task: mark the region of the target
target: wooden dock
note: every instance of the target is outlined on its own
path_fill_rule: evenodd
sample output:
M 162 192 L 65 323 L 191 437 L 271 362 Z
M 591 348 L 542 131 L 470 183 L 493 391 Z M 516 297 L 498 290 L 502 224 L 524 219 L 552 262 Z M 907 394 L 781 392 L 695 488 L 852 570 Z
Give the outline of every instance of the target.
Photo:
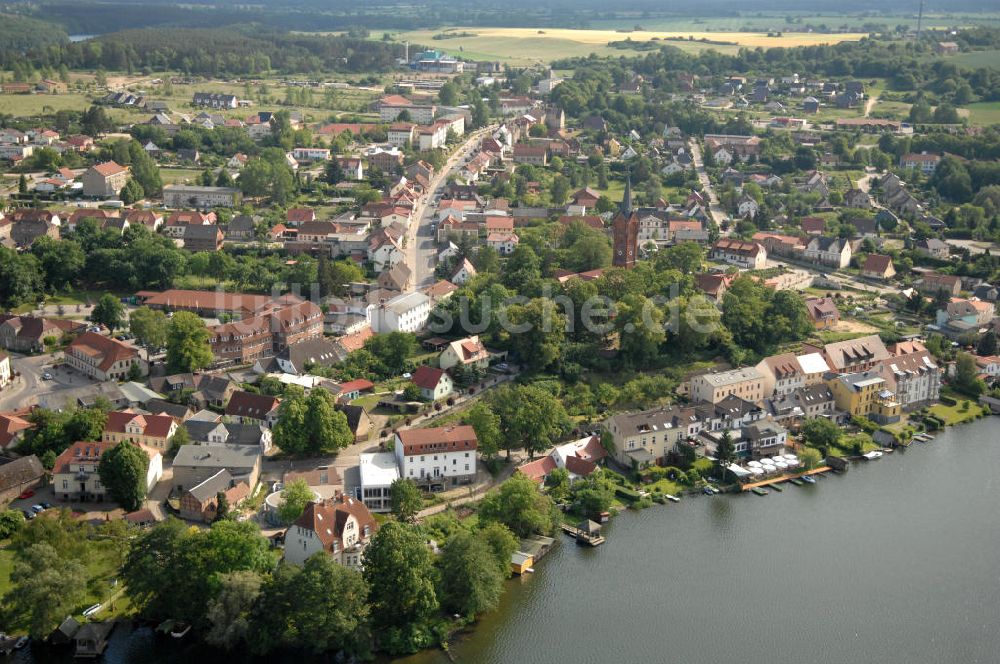
M 575 539 L 578 544 L 584 544 L 595 547 L 605 542 L 605 537 L 598 532 L 595 534 L 589 533 L 579 528 L 566 524 L 561 525 L 562 530 Z
M 750 491 L 757 487 L 770 488 L 774 488 L 772 485 L 804 476 L 822 474 L 833 470 L 828 466 L 822 466 L 809 470 L 796 473 L 791 473 L 752 483 L 745 484 L 741 486 L 741 491 Z

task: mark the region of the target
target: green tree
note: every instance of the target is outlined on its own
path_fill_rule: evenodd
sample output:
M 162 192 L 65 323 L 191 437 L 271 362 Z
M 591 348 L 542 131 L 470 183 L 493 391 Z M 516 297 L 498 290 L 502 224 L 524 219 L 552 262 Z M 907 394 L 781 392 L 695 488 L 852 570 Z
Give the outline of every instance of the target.
M 841 429 L 831 420 L 824 418 L 812 418 L 803 423 L 801 430 L 801 434 L 804 441 L 807 445 L 816 448 L 822 452 L 827 453 L 830 448 L 837 445 L 841 435 Z
M 277 420 L 273 428 L 273 443 L 286 453 L 292 455 L 305 453 L 309 446 L 306 426 L 307 406 L 303 391 L 297 386 L 293 386 L 286 393 L 279 406 L 277 416 Z
M 415 482 L 407 477 L 394 480 L 390 488 L 392 513 L 399 521 L 413 523 L 417 515 L 423 505 L 421 493 Z
M 480 505 L 479 515 L 481 524 L 498 523 L 506 526 L 519 538 L 538 533 L 547 534 L 551 533 L 554 525 L 553 516 L 554 506 L 550 498 L 540 492 L 534 481 L 521 474 L 515 474 L 497 489 L 488 493 Z
M 961 352 L 956 356 L 955 373 L 954 378 L 952 382 L 955 389 L 963 394 L 972 397 L 977 397 L 985 391 L 985 383 L 978 376 L 978 368 L 972 355 L 968 353 Z
M 346 415 L 334 408 L 332 395 L 325 389 L 316 389 L 311 391 L 306 401 L 305 427 L 309 435 L 309 451 L 313 453 L 330 454 L 349 445 L 354 442 L 354 435 L 348 425 Z
M 499 452 L 502 442 L 502 436 L 500 428 L 500 419 L 486 403 L 480 400 L 466 412 L 463 419 L 465 423 L 472 426 L 475 431 L 478 442 L 478 451 L 486 459 L 493 458 Z
M 119 197 L 125 205 L 131 205 L 143 199 L 145 195 L 143 188 L 134 178 L 129 178 L 125 185 L 120 192 Z
M 303 513 L 308 503 L 315 500 L 314 492 L 303 479 L 296 479 L 286 485 L 282 492 L 282 498 L 277 511 L 279 518 L 283 524 L 290 524 L 297 520 Z
M 618 305 L 618 312 L 615 318 L 615 327 L 619 336 L 620 355 L 628 366 L 637 367 L 648 366 L 659 354 L 658 350 L 666 336 L 663 321 L 663 311 L 642 295 L 628 294 Z
M 979 341 L 977 347 L 977 355 L 988 357 L 996 354 L 997 350 L 997 340 L 996 333 L 990 328 Z
M 435 590 L 435 573 L 432 554 L 417 531 L 412 526 L 391 520 L 382 526 L 372 539 L 365 552 L 363 576 L 368 585 L 373 627 L 383 646 L 392 652 L 411 652 L 430 643 L 430 634 L 421 635 L 426 622 L 437 612 L 439 605 Z
M 206 617 L 210 627 L 205 636 L 207 643 L 226 650 L 231 650 L 244 641 L 251 632 L 250 614 L 261 594 L 263 577 L 255 572 L 243 570 L 220 575 L 217 581 L 219 588 L 207 606 Z
M 11 537 L 25 524 L 25 518 L 21 511 L 14 509 L 5 509 L 0 514 L 0 539 L 6 539 Z
M 565 316 L 559 312 L 551 300 L 543 298 L 536 298 L 525 304 L 510 305 L 507 310 L 507 317 L 512 326 L 511 335 L 511 346 L 521 360 L 533 371 L 543 371 L 560 359 L 566 326 Z
M 805 470 L 810 470 L 816 468 L 822 462 L 823 456 L 819 450 L 811 447 L 807 447 L 798 452 L 798 456 L 799 460 Z
M 46 285 L 53 291 L 57 291 L 70 288 L 72 284 L 78 280 L 81 272 L 85 265 L 86 257 L 81 247 L 77 242 L 68 239 L 56 240 L 47 236 L 43 236 L 36 239 L 31 248 L 31 252 L 39 261 L 44 272 Z
M 200 370 L 210 365 L 214 359 L 209 341 L 210 334 L 202 319 L 195 314 L 190 312 L 181 311 L 176 313 L 170 321 L 167 333 L 167 360 L 168 370 L 175 373 L 191 372 Z
M 368 589 L 360 574 L 338 564 L 329 555 L 317 554 L 308 559 L 301 567 L 281 565 L 266 584 L 253 612 L 250 645 L 255 654 L 266 654 L 280 647 L 295 648 L 316 655 L 338 651 L 363 660 L 370 656 L 370 608 L 367 601 Z
M 18 193 L 23 195 L 28 193 L 28 186 L 26 177 L 23 173 L 19 176 L 18 183 Z
M 486 398 L 487 403 L 500 420 L 500 430 L 509 455 L 512 448 L 525 447 L 531 456 L 550 447 L 571 428 L 568 416 L 561 402 L 549 392 L 535 385 L 504 385 L 492 391 Z
M 24 620 L 28 625 L 29 635 L 37 640 L 46 638 L 65 616 L 73 613 L 85 597 L 87 572 L 83 565 L 77 560 L 62 556 L 50 543 L 38 542 L 28 547 L 23 553 L 16 556 L 10 575 L 10 588 L 4 599 L 8 615 Z
M 571 492 L 574 510 L 592 518 L 599 517 L 601 513 L 610 509 L 614 499 L 614 490 L 609 481 L 602 477 L 600 473 L 593 473 L 586 478 L 574 482 L 571 487 Z
M 503 577 L 507 578 L 511 576 L 511 556 L 520 548 L 520 542 L 510 529 L 501 523 L 492 522 L 483 524 L 482 523 L 478 535 L 490 548 L 494 559 Z
M 146 480 L 149 463 L 149 457 L 138 445 L 129 441 L 124 441 L 103 453 L 98 469 L 102 485 L 106 487 L 111 498 L 129 512 L 139 509 L 145 500 L 147 488 Z
M 438 595 L 443 609 L 451 613 L 472 616 L 496 608 L 500 600 L 503 579 L 490 548 L 486 542 L 467 531 L 459 531 L 445 543 L 438 561 L 440 583 Z
M 718 462 L 721 467 L 726 467 L 732 462 L 735 457 L 735 451 L 733 439 L 730 431 L 726 429 L 721 436 L 717 447 L 716 456 Z
M 104 293 L 100 298 L 92 310 L 90 317 L 91 322 L 103 325 L 112 331 L 123 328 L 125 324 L 125 308 L 120 299 L 109 293 Z
M 231 518 L 231 509 L 227 495 L 224 491 L 219 491 L 216 496 L 216 512 L 213 522 L 222 521 Z
M 166 345 L 168 333 L 168 319 L 163 311 L 151 309 L 145 305 L 132 311 L 129 317 L 129 328 L 139 343 L 149 348 L 161 348 Z

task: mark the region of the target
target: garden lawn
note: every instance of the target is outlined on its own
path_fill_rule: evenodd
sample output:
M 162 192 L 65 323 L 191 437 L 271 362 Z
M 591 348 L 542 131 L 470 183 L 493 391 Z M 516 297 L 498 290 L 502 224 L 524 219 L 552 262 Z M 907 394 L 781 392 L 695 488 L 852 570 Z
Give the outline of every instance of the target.
M 936 404 L 928 409 L 929 414 L 944 422 L 948 426 L 970 421 L 976 418 L 983 410 L 980 406 L 973 401 L 966 398 L 960 398 L 958 402 L 955 406 L 950 406 L 942 403 Z M 968 402 L 968 407 L 963 410 L 963 404 Z

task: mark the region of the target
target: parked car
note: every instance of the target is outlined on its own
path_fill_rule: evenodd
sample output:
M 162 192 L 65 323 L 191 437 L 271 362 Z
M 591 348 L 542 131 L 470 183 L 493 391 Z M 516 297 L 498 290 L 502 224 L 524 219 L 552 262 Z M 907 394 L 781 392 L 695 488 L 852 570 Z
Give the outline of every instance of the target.
M 35 492 L 31 489 L 27 489 L 19 495 L 19 499 L 25 500 L 30 498 L 34 496 Z
M 47 502 L 43 502 L 39 503 L 45 510 L 51 509 L 52 505 Z
M 36 513 L 30 510 L 26 509 L 22 510 L 22 512 L 26 520 L 31 520 L 37 517 Z
M 31 506 L 32 512 L 33 510 L 36 514 L 45 511 L 45 508 L 40 504 L 36 504 Z
M 46 372 L 42 374 L 42 379 L 48 381 L 53 379 L 52 373 Z

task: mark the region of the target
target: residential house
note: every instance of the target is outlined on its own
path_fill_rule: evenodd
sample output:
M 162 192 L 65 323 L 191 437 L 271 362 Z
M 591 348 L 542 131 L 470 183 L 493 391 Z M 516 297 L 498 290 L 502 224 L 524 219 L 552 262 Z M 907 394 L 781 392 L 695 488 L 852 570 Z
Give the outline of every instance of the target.
M 85 324 L 65 319 L 53 318 L 45 318 L 26 315 L 17 316 L 9 314 L 0 314 L 0 348 L 22 353 L 33 353 L 42 352 L 45 348 L 45 338 L 51 338 L 58 342 L 62 339 L 65 334 L 76 334 L 86 329 Z
M 862 268 L 862 276 L 872 279 L 883 281 L 888 281 L 896 274 L 891 257 L 877 254 L 869 254 Z
M 271 431 L 260 423 L 246 423 L 223 422 L 223 418 L 212 411 L 203 411 L 184 422 L 183 426 L 187 431 L 193 443 L 209 445 L 232 445 L 249 446 L 259 448 L 261 454 L 267 454 L 271 449 L 273 437 Z M 211 415 L 202 419 L 202 415 Z
M 717 273 L 700 273 L 695 275 L 695 287 L 699 290 L 703 292 L 705 296 L 717 303 L 721 303 L 724 296 L 729 286 L 734 279 L 733 275 Z
M 53 492 L 56 498 L 63 501 L 104 502 L 107 494 L 106 489 L 101 482 L 98 470 L 102 455 L 114 447 L 119 443 L 107 442 L 75 442 L 57 457 L 52 471 L 53 483 Z M 162 455 L 156 450 L 140 445 L 141 449 L 149 456 L 149 464 L 145 481 L 147 492 L 157 483 L 162 475 Z
M 871 196 L 865 191 L 856 188 L 852 188 L 845 192 L 843 199 L 844 204 L 846 207 L 858 209 L 870 209 L 872 206 Z
M 658 463 L 680 443 L 698 435 L 702 427 L 694 408 L 673 406 L 632 413 L 621 413 L 608 418 L 602 425 L 603 430 L 610 434 L 613 442 L 614 456 L 618 462 L 631 467 L 643 467 Z
M 233 393 L 225 409 L 225 415 L 232 421 L 246 423 L 262 423 L 271 428 L 277 418 L 277 410 L 281 400 L 273 396 L 253 393 L 240 390 Z
M 846 268 L 850 263 L 852 253 L 850 244 L 848 240 L 837 237 L 816 236 L 810 239 L 803 252 L 803 256 L 805 260 L 838 269 Z
M 764 376 L 756 368 L 746 367 L 726 371 L 702 374 L 691 378 L 689 391 L 692 401 L 697 402 L 701 401 L 714 404 L 726 397 L 732 395 L 754 403 L 759 402 L 764 396 Z
M 948 275 L 932 272 L 924 274 L 916 283 L 915 286 L 920 293 L 925 295 L 936 296 L 942 292 L 946 293 L 950 297 L 957 297 L 961 290 L 961 278 L 955 275 Z
M 226 227 L 225 232 L 225 241 L 232 241 L 239 240 L 245 241 L 254 239 L 256 232 L 256 224 L 253 217 L 246 215 L 235 215 Z
M 982 301 L 975 298 L 966 299 L 953 297 L 943 308 L 938 310 L 936 316 L 936 324 L 941 326 L 954 321 L 960 321 L 979 328 L 986 326 L 995 316 L 995 303 Z
M 556 446 L 550 454 L 535 460 L 523 464 L 517 468 L 517 472 L 528 477 L 536 482 L 543 483 L 549 474 L 557 468 L 565 469 L 569 475 L 570 481 L 590 476 L 599 468 L 599 464 L 608 456 L 608 452 L 603 448 L 600 435 L 591 435 L 574 441 Z
M 933 174 L 941 160 L 941 156 L 924 151 L 919 153 L 908 153 L 901 156 L 899 164 L 901 169 L 911 169 L 918 170 L 927 175 Z
M 164 186 L 163 191 L 163 200 L 165 206 L 173 208 L 191 207 L 201 209 L 207 209 L 217 207 L 224 207 L 231 208 L 239 205 L 242 195 L 239 189 L 227 187 L 183 185 L 176 184 Z
M 904 411 L 911 410 L 935 403 L 939 400 L 943 371 L 935 359 L 921 342 L 913 340 L 896 343 L 888 349 L 892 356 L 883 362 L 881 375 L 886 381 L 887 388 L 892 391 Z
M 866 417 L 880 424 L 891 424 L 900 420 L 902 409 L 886 381 L 877 370 L 829 375 L 826 381 L 834 396 L 837 408 L 853 417 Z
M 0 413 L 0 453 L 15 447 L 23 440 L 24 433 L 34 427 L 33 423 L 27 419 L 31 412 L 31 408 L 22 408 L 22 409 Z
M 94 380 L 103 381 L 123 381 L 135 373 L 141 376 L 147 373 L 147 365 L 140 357 L 137 349 L 115 339 L 91 332 L 85 332 L 70 343 L 64 354 L 65 359 L 69 366 Z
M 420 292 L 410 292 L 401 294 L 378 306 L 372 313 L 372 328 L 375 333 L 382 333 L 394 331 L 415 332 L 423 328 L 429 318 L 431 309 L 431 302 L 428 296 Z
M 216 225 L 186 225 L 183 231 L 183 248 L 193 253 L 200 252 L 216 252 L 222 249 L 225 240 L 225 236 L 220 228 Z
M 545 146 L 539 146 L 524 144 L 516 144 L 513 148 L 513 161 L 517 164 L 527 164 L 543 166 L 547 165 L 548 161 L 548 148 Z
M 230 509 L 236 508 L 251 495 L 251 487 L 244 481 L 234 479 L 227 469 L 222 468 L 183 493 L 180 500 L 180 515 L 182 519 L 211 523 L 215 521 L 218 514 L 219 496 L 225 496 L 226 502 Z
M 395 453 L 402 477 L 410 479 L 422 485 L 454 485 L 471 483 L 476 477 L 476 456 L 478 441 L 473 427 L 465 425 L 398 430 L 395 435 Z
M 915 251 L 926 256 L 940 260 L 947 260 L 950 256 L 950 249 L 947 243 L 936 238 L 929 238 L 915 241 L 913 245 Z
M 763 359 L 755 368 L 763 378 L 762 393 L 767 397 L 788 395 L 805 386 L 805 377 L 794 353 L 785 353 L 779 355 L 771 356 Z
M 840 313 L 833 298 L 827 297 L 821 297 L 819 298 L 805 298 L 805 304 L 807 312 L 816 329 L 829 329 L 837 325 L 840 319 Z
M 480 336 L 476 335 L 450 342 L 438 358 L 438 363 L 441 369 L 447 370 L 457 366 L 465 368 L 475 368 L 481 370 L 486 370 L 489 364 L 490 354 L 480 340 Z
M 125 185 L 128 179 L 129 171 L 128 167 L 120 165 L 111 160 L 92 166 L 85 171 L 81 179 L 83 187 L 83 195 L 88 197 L 103 198 L 117 197 L 119 193 Z
M 256 487 L 260 472 L 262 458 L 259 448 L 251 445 L 223 445 L 217 444 L 205 445 L 189 444 L 181 447 L 173 461 L 173 490 L 180 493 L 197 486 L 215 475 L 221 470 L 227 470 L 234 482 L 245 482 L 251 490 Z
M 364 551 L 377 529 L 377 522 L 363 502 L 345 494 L 334 499 L 307 503 L 304 512 L 286 532 L 284 552 L 285 560 L 291 564 L 300 565 L 313 555 L 323 551 L 341 565 L 358 571 L 362 568 Z
M 275 363 L 281 372 L 296 375 L 305 375 L 312 367 L 327 368 L 345 360 L 347 356 L 339 345 L 321 338 L 313 338 L 289 345 L 274 356 Z
M 467 258 L 463 258 L 460 262 L 456 264 L 449 279 L 453 283 L 460 286 L 468 282 L 477 273 L 474 266 L 472 264 Z
M 390 268 L 381 272 L 378 276 L 376 282 L 378 287 L 388 291 L 403 292 L 408 290 L 412 282 L 412 272 L 408 266 L 403 262 L 398 262 Z
M 800 227 L 802 231 L 809 235 L 821 235 L 825 229 L 825 219 L 818 217 L 804 217 L 800 219 Z
M 344 413 L 348 422 L 348 426 L 354 434 L 356 442 L 362 442 L 367 440 L 374 426 L 373 421 L 363 406 L 347 404 L 338 402 L 335 406 L 336 410 Z
M 108 413 L 107 419 L 102 436 L 102 441 L 116 444 L 126 441 L 142 445 L 165 453 L 170 447 L 170 441 L 179 426 L 171 416 L 146 414 L 130 411 L 113 411 Z
M 454 386 L 452 378 L 445 370 L 427 365 L 422 365 L 414 372 L 411 380 L 420 390 L 421 398 L 426 401 L 433 402 L 446 398 L 454 393 Z
M 878 334 L 828 344 L 823 347 L 823 355 L 830 369 L 835 372 L 842 373 L 862 372 L 871 369 L 891 356 Z
M 728 239 L 720 239 L 712 246 L 711 259 L 738 266 L 743 269 L 758 270 L 766 267 L 767 251 L 760 243 L 751 243 Z

